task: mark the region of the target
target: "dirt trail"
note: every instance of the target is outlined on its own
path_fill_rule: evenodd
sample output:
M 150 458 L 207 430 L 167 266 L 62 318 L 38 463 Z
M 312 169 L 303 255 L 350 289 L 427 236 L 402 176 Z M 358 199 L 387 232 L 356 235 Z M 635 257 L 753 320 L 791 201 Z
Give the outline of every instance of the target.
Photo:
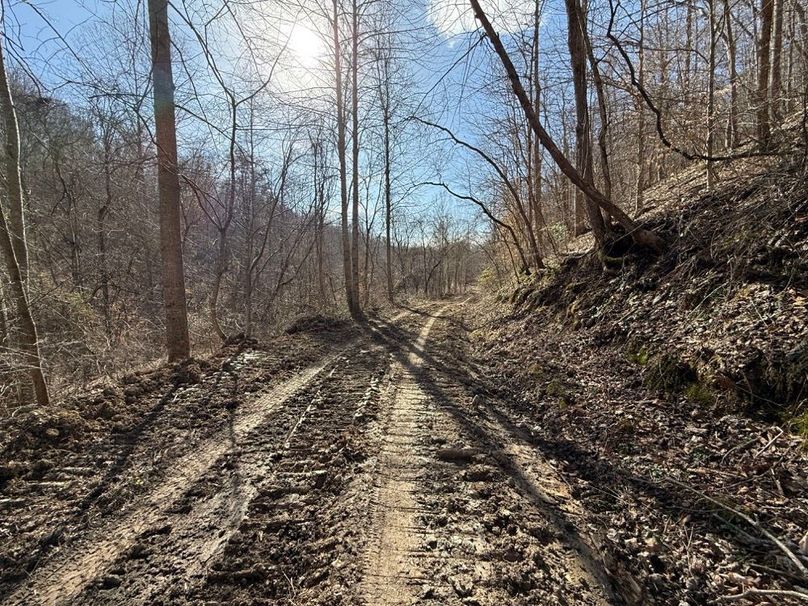
M 480 382 L 463 362 L 462 302 L 427 306 L 401 313 L 390 321 L 371 320 L 356 341 L 231 411 L 230 423 L 165 469 L 161 484 L 129 502 L 124 510 L 53 553 L 4 604 L 148 605 L 300 604 L 384 606 L 418 604 L 481 606 L 557 603 L 602 605 L 616 602 L 597 554 L 591 549 L 581 510 L 554 469 L 499 412 L 500 403 L 480 390 Z
M 455 345 L 457 328 L 451 321 L 460 306 L 447 306 L 427 321 L 416 342 L 399 354 L 392 370 L 394 385 L 384 420 L 384 439 L 380 453 L 374 503 L 374 529 L 366 553 L 362 602 L 375 605 L 444 604 L 480 605 L 554 603 L 597 604 L 616 603 L 607 575 L 580 529 L 583 524 L 576 505 L 556 471 L 534 450 L 512 433 L 493 412 L 498 404 L 475 395 L 475 381 L 458 369 L 451 346 Z
M 373 524 L 375 531 L 368 553 L 363 590 L 367 604 L 387 605 L 412 604 L 417 582 L 425 580 L 420 560 L 424 553 L 420 548 L 427 539 L 426 534 L 420 530 L 418 522 L 419 506 L 416 498 L 417 478 L 426 457 L 420 445 L 420 428 L 429 422 L 431 414 L 426 396 L 417 384 L 415 371 L 423 362 L 420 353 L 438 316 L 432 316 L 424 325 L 415 344 L 414 350 L 408 354 L 408 364 L 394 363 L 390 371 L 395 383 L 385 421 L 385 437 L 379 458 L 381 470 L 378 475 L 376 509 Z

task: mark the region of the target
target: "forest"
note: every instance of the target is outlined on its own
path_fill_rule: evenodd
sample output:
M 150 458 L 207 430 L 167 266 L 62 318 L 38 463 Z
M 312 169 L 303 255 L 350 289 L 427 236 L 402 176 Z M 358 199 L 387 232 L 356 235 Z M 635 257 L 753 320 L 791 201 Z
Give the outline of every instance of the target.
M 804 0 L 98 0 L 0 0 L 0 600 L 0 604 L 498 605 L 503 604 L 805 604 L 808 600 L 808 10 Z

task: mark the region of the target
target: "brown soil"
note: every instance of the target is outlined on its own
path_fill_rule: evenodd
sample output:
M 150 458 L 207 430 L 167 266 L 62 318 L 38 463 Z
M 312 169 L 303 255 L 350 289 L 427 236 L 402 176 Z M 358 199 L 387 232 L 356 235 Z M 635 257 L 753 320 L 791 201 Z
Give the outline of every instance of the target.
M 754 529 L 744 528 L 749 546 L 726 525 L 732 521 L 685 493 L 675 494 L 652 469 L 686 481 L 683 458 L 700 449 L 701 491 L 727 474 L 754 473 L 747 465 L 780 456 L 773 478 L 761 478 L 744 505 L 787 541 L 794 542 L 805 524 L 798 449 L 785 450 L 787 434 L 767 445 L 750 442 L 718 458 L 708 451 L 717 426 L 698 420 L 711 433 L 689 433 L 690 414 L 660 400 L 636 404 L 643 391 L 625 385 L 622 366 L 586 356 L 559 332 L 554 339 L 525 320 L 509 320 L 488 300 L 420 304 L 391 318 L 375 318 L 357 330 L 317 318 L 299 322 L 288 336 L 264 349 L 235 344 L 215 359 L 132 379 L 112 393 L 87 396 L 38 424 L 12 420 L 4 452 L 1 604 L 187 604 L 436 605 L 706 603 L 752 586 L 731 584 L 754 573 L 756 588 L 792 589 L 785 577 L 759 569 L 789 570 Z M 723 424 L 742 437 L 767 438 L 766 428 L 734 418 Z M 598 432 L 608 405 L 621 425 Z M 541 381 L 530 381 L 525 358 L 541 367 Z M 656 424 L 669 417 L 666 454 Z M 108 419 L 87 414 L 106 404 L 117 411 Z M 37 456 L 52 462 L 40 473 Z M 780 525 L 767 515 L 776 509 Z

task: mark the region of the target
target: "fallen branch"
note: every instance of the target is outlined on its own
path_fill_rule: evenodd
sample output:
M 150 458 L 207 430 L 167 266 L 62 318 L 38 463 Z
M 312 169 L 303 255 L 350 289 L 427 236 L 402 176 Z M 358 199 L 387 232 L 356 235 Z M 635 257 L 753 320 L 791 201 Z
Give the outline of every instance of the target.
M 737 450 L 742 450 L 759 440 L 759 436 L 754 436 L 754 437 L 740 444 L 736 445 L 728 450 L 722 457 L 720 463 L 723 465 L 726 459 L 729 455 Z
M 808 602 L 808 594 L 797 591 L 783 590 L 773 590 L 749 589 L 740 594 L 728 596 L 724 596 L 718 599 L 725 601 L 733 601 L 751 597 L 775 596 L 784 597 L 791 597 L 803 600 Z
M 719 501 L 684 483 L 669 477 L 667 481 L 679 487 L 690 491 L 704 499 L 735 515 L 746 522 L 757 530 L 771 541 L 787 556 L 808 582 L 808 570 L 794 553 L 779 539 L 773 534 L 764 528 L 749 516 Z M 801 594 L 803 598 L 808 598 L 805 594 Z

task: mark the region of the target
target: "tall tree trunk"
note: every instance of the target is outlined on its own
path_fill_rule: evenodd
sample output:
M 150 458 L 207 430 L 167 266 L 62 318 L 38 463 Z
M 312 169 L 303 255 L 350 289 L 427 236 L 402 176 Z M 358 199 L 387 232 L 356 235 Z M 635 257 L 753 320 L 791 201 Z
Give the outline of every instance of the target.
M 97 210 L 97 236 L 100 271 L 100 288 L 102 296 L 105 332 L 108 340 L 111 345 L 112 334 L 110 290 L 109 289 L 109 274 L 107 252 L 106 229 L 106 216 L 112 204 L 113 198 L 112 190 L 111 157 L 111 142 L 109 133 L 104 139 L 104 169 L 105 201 Z
M 730 102 L 728 119 L 727 124 L 727 146 L 731 149 L 736 148 L 739 144 L 738 119 L 738 86 L 737 53 L 735 37 L 732 22 L 732 18 L 730 4 L 729 0 L 723 0 L 724 20 L 724 27 L 726 42 L 727 59 L 729 75 L 730 91 Z
M 389 89 L 386 92 L 386 100 L 383 110 L 384 146 L 384 177 L 385 199 L 385 258 L 387 299 L 390 303 L 394 302 L 392 263 L 392 243 L 391 239 L 392 229 L 392 202 L 391 179 L 391 153 L 390 128 Z
M 7 76 L 3 45 L 5 40 L 0 40 L 0 102 L 5 130 L 4 159 L 5 185 L 13 221 L 7 221 L 5 210 L 0 204 L 0 246 L 10 284 L 10 294 L 15 306 L 17 328 L 15 341 L 20 350 L 22 367 L 29 373 L 37 403 L 45 405 L 49 404 L 49 395 L 43 371 L 36 326 L 31 311 L 26 286 L 27 252 L 22 192 L 21 170 L 19 161 L 20 149 L 20 139 L 16 111 Z M 20 259 L 16 254 L 20 249 Z
M 313 143 L 314 169 L 313 173 L 314 191 L 315 222 L 314 226 L 315 234 L 316 275 L 319 297 L 319 306 L 324 309 L 327 305 L 326 278 L 324 264 L 324 238 L 326 197 L 325 192 L 325 174 L 321 165 L 323 158 L 322 142 L 318 137 Z
M 248 219 L 248 229 L 246 247 L 245 260 L 244 295 L 245 317 L 245 328 L 244 333 L 247 338 L 252 337 L 253 329 L 253 269 L 252 264 L 254 253 L 253 233 L 254 225 L 253 218 Z M 250 202 L 250 213 L 252 214 L 254 205 Z
M 363 306 L 369 305 L 370 299 L 370 293 L 372 281 L 371 248 L 371 236 L 370 229 L 366 229 L 364 241 L 363 258 L 362 284 L 363 286 L 361 291 L 362 295 L 361 301 Z
M 3 70 L 1 86 L 2 90 L 3 115 L 6 132 L 4 145 L 5 155 L 4 167 L 6 176 L 5 180 L 9 206 L 8 217 L 11 240 L 23 282 L 27 283 L 28 265 L 28 257 L 27 240 L 20 161 L 20 140 L 16 112 L 5 68 L 5 55 L 0 55 Z M 5 36 L 3 36 L 2 43 L 5 43 Z
M 221 326 L 218 314 L 218 301 L 224 276 L 227 271 L 229 263 L 229 248 L 228 243 L 229 227 L 232 220 L 235 207 L 236 187 L 236 141 L 238 126 L 237 103 L 232 94 L 228 92 L 231 108 L 231 118 L 229 144 L 229 177 L 228 190 L 225 210 L 226 214 L 221 223 L 217 225 L 218 237 L 217 258 L 213 285 L 209 302 L 209 310 L 212 327 L 217 336 L 221 341 L 225 341 L 227 337 Z
M 530 183 L 530 194 L 532 226 L 534 237 L 538 245 L 540 254 L 542 243 L 542 230 L 546 227 L 542 205 L 543 184 L 542 179 L 542 160 L 541 145 L 536 136 L 530 128 L 529 133 L 531 152 Z M 533 96 L 532 100 L 535 113 L 540 116 L 541 96 L 540 68 L 541 46 L 540 34 L 541 24 L 541 0 L 535 0 L 534 4 L 533 27 L 533 43 L 531 60 L 532 64 Z M 537 268 L 543 266 L 543 258 L 538 258 L 534 260 Z
M 245 258 L 243 263 L 245 275 L 244 280 L 245 335 L 248 339 L 253 336 L 253 291 L 254 283 L 253 276 L 255 261 L 254 243 L 256 214 L 255 210 L 256 198 L 255 144 L 254 135 L 254 107 L 251 100 L 250 104 L 249 159 L 249 188 L 245 195 L 246 213 L 247 217 L 246 226 Z
M 708 76 L 707 128 L 707 155 L 711 157 L 714 155 L 715 147 L 715 93 L 717 42 L 717 25 L 715 0 L 708 0 L 708 10 L 710 38 Z M 707 175 L 707 185 L 708 191 L 713 191 L 715 184 L 715 170 L 714 163 L 708 160 L 706 163 Z
M 166 321 L 166 344 L 169 362 L 174 362 L 188 358 L 190 354 L 181 234 L 180 191 L 178 172 L 174 91 L 168 18 L 168 0 L 148 0 L 154 89 L 154 109 L 156 130 L 158 186 L 160 206 L 160 242 L 163 265 L 163 284 Z
M 756 114 L 758 143 L 762 150 L 770 149 L 771 141 L 770 104 L 770 92 L 769 85 L 770 69 L 771 39 L 773 16 L 774 0 L 761 0 L 760 23 L 760 34 L 758 46 L 758 61 L 757 108 Z
M 793 7 L 788 13 L 789 17 L 788 24 L 788 31 L 787 36 L 789 41 L 788 48 L 786 74 L 786 89 L 784 92 L 784 101 L 783 106 L 786 113 L 792 113 L 795 109 L 795 99 L 796 81 L 795 60 L 799 46 L 796 40 L 797 32 L 796 25 L 797 11 Z
M 598 141 L 600 152 L 601 170 L 603 179 L 603 192 L 606 197 L 611 199 L 612 193 L 612 187 L 610 170 L 609 165 L 608 142 L 609 132 L 609 117 L 606 98 L 605 85 L 599 69 L 599 65 L 594 53 L 590 37 L 585 27 L 582 32 L 584 38 L 593 81 L 595 88 L 601 126 L 598 137 Z
M 635 199 L 634 210 L 635 216 L 641 212 L 644 202 L 645 176 L 645 105 L 641 96 L 636 94 L 637 118 L 636 164 Z M 644 86 L 645 72 L 645 56 L 644 45 L 646 0 L 640 0 L 639 40 L 638 53 L 638 81 L 641 87 Z M 690 50 L 686 54 L 686 62 L 685 77 L 686 81 L 685 90 L 689 91 L 690 71 Z M 692 26 L 692 7 L 688 4 L 687 14 L 688 18 L 688 46 L 690 42 Z
M 694 70 L 692 57 L 694 54 L 694 48 L 693 44 L 694 38 L 693 32 L 694 28 L 694 13 L 693 0 L 686 0 L 686 31 L 685 56 L 685 65 L 683 83 L 683 99 L 685 108 L 690 106 L 690 97 L 692 74 Z M 641 19 L 640 27 L 644 28 L 645 6 L 645 0 L 643 0 L 640 19 Z M 644 33 L 641 31 L 641 38 Z
M 593 184 L 593 167 L 591 125 L 588 106 L 587 75 L 587 52 L 584 32 L 587 25 L 579 0 L 565 0 L 568 23 L 568 44 L 572 69 L 576 108 L 576 168 L 586 182 Z M 597 203 L 580 190 L 576 194 L 576 206 L 585 205 L 588 221 L 597 242 L 603 244 L 605 237 L 605 225 Z M 575 234 L 579 235 L 587 231 L 580 225 L 576 225 Z
M 352 317 L 356 312 L 357 308 L 352 278 L 352 260 L 348 213 L 349 209 L 347 178 L 346 138 L 346 115 L 343 95 L 342 56 L 339 26 L 340 13 L 339 6 L 339 0 L 333 0 L 333 35 L 335 70 L 335 96 L 338 134 L 337 141 L 337 150 L 339 166 L 341 213 L 341 236 L 343 267 L 347 305 Z
M 565 221 L 567 232 L 574 234 L 575 224 L 575 220 L 574 213 L 575 209 L 574 198 L 576 189 L 568 179 L 564 179 L 562 186 L 562 196 Z M 565 157 L 571 157 L 572 153 L 568 123 L 566 115 L 566 111 L 562 109 L 562 113 L 560 119 L 562 127 L 562 152 Z M 545 109 L 545 120 L 547 119 L 546 108 Z
M 353 307 L 350 311 L 353 319 L 361 319 L 362 313 L 359 297 L 359 276 L 360 272 L 359 257 L 360 242 L 359 221 L 359 140 L 360 136 L 359 125 L 359 110 L 358 63 L 359 41 L 359 25 L 358 4 L 357 0 L 353 0 L 352 9 L 352 50 L 351 75 L 352 103 L 352 165 L 353 197 L 352 201 L 351 276 L 351 285 L 353 293 Z
M 664 247 L 664 242 L 654 233 L 642 228 L 623 211 L 605 196 L 580 174 L 561 151 L 542 125 L 526 93 L 516 70 L 502 42 L 480 5 L 479 0 L 469 0 L 474 12 L 501 61 L 510 81 L 515 95 L 519 101 L 527 120 L 542 144 L 563 174 L 579 189 L 595 201 L 597 205 L 612 215 L 631 236 L 636 243 L 656 251 L 661 251 Z
M 226 340 L 226 336 L 221 326 L 218 316 L 218 301 L 222 282 L 227 266 L 227 229 L 217 228 L 218 236 L 217 257 L 212 288 L 209 300 L 209 312 L 211 325 L 217 337 L 222 341 Z
M 783 0 L 774 0 L 774 14 L 772 47 L 771 64 L 771 81 L 770 88 L 772 117 L 775 121 L 779 121 L 781 114 L 782 88 L 782 64 L 784 9 L 785 4 Z

